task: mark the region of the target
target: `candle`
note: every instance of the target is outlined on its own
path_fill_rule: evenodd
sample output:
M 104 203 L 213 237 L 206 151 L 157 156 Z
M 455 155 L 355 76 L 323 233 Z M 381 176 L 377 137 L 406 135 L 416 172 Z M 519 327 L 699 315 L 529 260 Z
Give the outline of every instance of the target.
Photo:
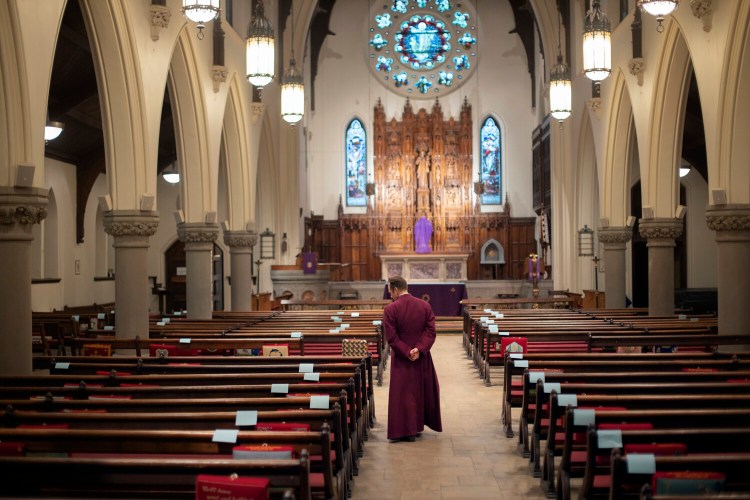
M 540 270 L 540 263 L 541 259 L 537 258 L 536 261 L 536 269 L 537 279 L 540 279 L 541 275 Z
M 530 282 L 533 281 L 533 275 L 532 277 L 533 271 L 532 254 L 530 254 L 528 258 L 528 278 Z

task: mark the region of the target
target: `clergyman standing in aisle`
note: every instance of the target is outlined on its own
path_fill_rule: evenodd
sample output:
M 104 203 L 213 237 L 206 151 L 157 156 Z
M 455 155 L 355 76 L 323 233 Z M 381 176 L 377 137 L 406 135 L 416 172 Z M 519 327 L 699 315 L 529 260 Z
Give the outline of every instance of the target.
M 430 350 L 436 339 L 435 318 L 431 306 L 425 301 L 408 294 L 407 284 L 404 278 L 396 276 L 388 279 L 388 286 L 393 302 L 384 309 L 383 325 L 387 341 L 391 349 L 391 374 L 390 379 L 387 438 L 392 441 L 413 441 L 424 429 L 425 425 L 438 432 L 442 431 L 438 377 L 433 364 Z

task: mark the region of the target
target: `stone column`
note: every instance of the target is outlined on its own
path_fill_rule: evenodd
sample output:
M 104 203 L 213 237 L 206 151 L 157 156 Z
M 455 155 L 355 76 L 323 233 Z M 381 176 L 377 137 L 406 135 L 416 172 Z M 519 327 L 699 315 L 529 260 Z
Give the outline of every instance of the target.
M 148 328 L 150 295 L 148 277 L 148 260 L 149 238 L 156 232 L 159 221 L 158 211 L 116 210 L 104 213 L 103 219 L 105 232 L 113 236 L 113 245 L 115 252 L 115 305 L 116 337 L 121 338 L 134 338 L 138 336 L 143 339 L 147 339 L 149 334 Z
M 6 186 L 0 186 L 0 375 L 29 375 L 32 371 L 32 315 L 31 292 L 32 262 L 31 258 L 32 226 L 42 221 L 47 215 L 46 208 L 48 197 L 48 190 L 38 188 L 17 188 Z
M 750 263 L 750 204 L 729 204 L 725 205 L 709 205 L 706 210 L 707 226 L 716 232 L 717 252 L 717 271 L 719 335 L 747 335 L 750 331 L 750 272 L 747 268 Z M 745 350 L 749 346 L 726 346 L 721 350 Z
M 674 315 L 674 255 L 675 239 L 683 233 L 683 220 L 670 218 L 654 218 L 652 219 L 640 219 L 639 229 L 641 236 L 647 240 L 648 254 L 648 281 L 649 303 L 649 315 L 667 316 Z
M 251 266 L 252 262 L 252 248 L 257 242 L 258 238 L 256 232 L 244 231 L 224 231 L 224 242 L 230 248 L 231 256 L 231 311 L 250 311 L 253 289 Z
M 632 238 L 632 228 L 627 227 L 610 227 L 598 229 L 598 240 L 604 244 L 604 257 L 606 268 L 605 291 L 605 303 L 607 309 L 620 308 L 626 308 L 626 252 L 627 244 Z
M 188 319 L 211 319 L 213 308 L 213 245 L 217 238 L 219 230 L 218 224 L 212 223 L 182 223 L 177 226 L 179 239 L 185 243 L 187 275 L 186 284 Z

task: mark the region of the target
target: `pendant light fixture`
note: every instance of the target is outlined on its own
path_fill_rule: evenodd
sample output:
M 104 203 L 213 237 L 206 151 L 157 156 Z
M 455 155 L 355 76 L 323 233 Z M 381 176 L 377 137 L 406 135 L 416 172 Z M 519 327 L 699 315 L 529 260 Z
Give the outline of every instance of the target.
M 60 136 L 64 129 L 64 123 L 58 121 L 54 121 L 48 120 L 45 126 L 44 135 L 45 143 L 51 140 L 53 140 Z
M 564 62 L 561 50 L 561 36 L 562 24 L 558 15 L 558 47 L 557 64 L 552 67 L 550 74 L 550 114 L 556 119 L 561 122 L 571 115 L 572 103 L 572 89 L 570 69 Z
M 294 58 L 294 30 L 293 7 L 292 5 L 291 19 L 292 47 L 289 65 L 282 79 L 281 92 L 281 114 L 283 119 L 292 125 L 301 120 L 304 114 L 304 84 L 302 75 L 296 66 L 296 62 Z
M 657 32 L 662 33 L 664 30 L 663 22 L 665 17 L 675 11 L 679 4 L 679 0 L 638 0 L 638 6 L 652 16 L 656 17 L 657 23 Z
M 597 82 L 606 79 L 611 71 L 611 24 L 605 13 L 601 9 L 600 0 L 593 0 L 591 8 L 587 13 L 584 21 L 583 44 L 583 70 L 586 77 Z
M 258 0 L 254 13 L 248 28 L 248 35 L 246 43 L 246 61 L 247 79 L 253 86 L 261 88 L 271 82 L 274 76 L 275 59 L 274 32 L 273 27 L 264 14 L 264 8 L 262 0 Z
M 220 0 L 182 0 L 182 11 L 186 18 L 197 24 L 198 32 L 197 37 L 202 40 L 204 37 L 203 29 L 205 28 L 205 23 L 212 21 L 219 15 L 220 7 Z

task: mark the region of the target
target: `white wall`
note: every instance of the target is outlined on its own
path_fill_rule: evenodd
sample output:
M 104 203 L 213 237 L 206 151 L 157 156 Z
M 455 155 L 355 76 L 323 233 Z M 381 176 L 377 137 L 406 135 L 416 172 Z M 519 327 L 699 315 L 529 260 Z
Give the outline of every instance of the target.
M 337 35 L 327 37 L 321 51 L 318 73 L 315 83 L 315 109 L 307 119 L 307 208 L 327 219 L 335 219 L 339 198 L 345 194 L 344 169 L 344 137 L 346 125 L 356 116 L 362 120 L 368 134 L 368 167 L 372 170 L 373 142 L 373 110 L 379 99 L 383 103 L 387 119 L 400 118 L 406 100 L 388 90 L 371 76 L 368 64 L 368 44 L 369 2 L 348 2 L 337 2 L 331 15 L 330 30 Z M 460 89 L 439 99 L 445 118 L 458 118 L 465 97 L 473 108 L 474 168 L 476 173 L 479 156 L 479 129 L 482 119 L 491 114 L 499 120 L 504 140 L 504 185 L 509 195 L 515 217 L 533 215 L 531 193 L 531 133 L 536 125 L 535 110 L 531 106 L 531 83 L 524 49 L 519 37 L 508 32 L 515 28 L 513 14 L 507 1 L 481 0 L 474 3 L 481 18 L 479 24 L 479 68 Z M 422 108 L 430 110 L 435 102 L 434 98 L 422 99 L 412 96 L 411 102 L 415 112 Z M 365 208 L 344 208 L 347 213 L 363 213 Z M 485 207 L 484 210 L 500 210 L 500 207 Z

